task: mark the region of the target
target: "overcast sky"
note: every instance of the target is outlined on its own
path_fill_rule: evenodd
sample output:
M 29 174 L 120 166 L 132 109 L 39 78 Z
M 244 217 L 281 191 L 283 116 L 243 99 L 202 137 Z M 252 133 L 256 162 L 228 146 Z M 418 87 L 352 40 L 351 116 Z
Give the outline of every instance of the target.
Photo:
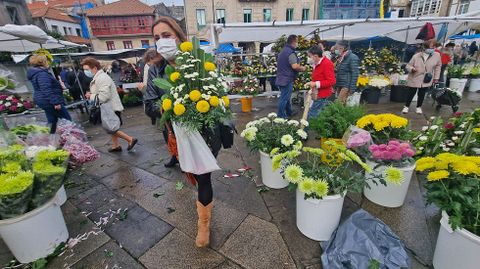
M 139 0 L 149 5 L 157 4 L 161 2 L 165 3 L 165 5 L 170 6 L 173 4 L 177 6 L 183 6 L 183 0 Z M 119 0 L 105 0 L 106 3 L 110 3 L 118 1 Z

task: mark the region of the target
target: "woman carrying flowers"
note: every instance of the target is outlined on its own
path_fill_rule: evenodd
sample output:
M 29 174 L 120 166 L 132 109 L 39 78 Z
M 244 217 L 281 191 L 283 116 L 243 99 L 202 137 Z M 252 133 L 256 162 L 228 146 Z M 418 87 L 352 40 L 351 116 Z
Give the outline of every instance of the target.
M 185 36 L 176 22 L 169 18 L 160 17 L 152 28 L 159 54 L 167 61 L 163 63 L 163 70 L 159 71 L 157 66 L 149 73 L 156 88 L 147 87 L 146 105 L 148 111 L 156 111 L 151 115 L 158 117 L 161 112 L 161 122 L 166 124 L 168 131 L 168 146 L 171 153 L 178 161 L 182 170 L 194 184 L 198 184 L 198 199 L 196 203 L 198 216 L 198 230 L 196 241 L 196 247 L 204 247 L 209 246 L 210 226 L 213 203 L 213 193 L 211 181 L 211 172 L 219 169 L 216 158 L 222 146 L 220 131 L 223 127 L 222 123 L 230 119 L 229 100 L 226 96 L 227 92 L 227 85 L 217 74 L 213 58 L 200 49 L 198 40 L 194 38 L 193 42 L 180 42 L 185 40 Z M 159 75 L 153 80 L 155 74 Z

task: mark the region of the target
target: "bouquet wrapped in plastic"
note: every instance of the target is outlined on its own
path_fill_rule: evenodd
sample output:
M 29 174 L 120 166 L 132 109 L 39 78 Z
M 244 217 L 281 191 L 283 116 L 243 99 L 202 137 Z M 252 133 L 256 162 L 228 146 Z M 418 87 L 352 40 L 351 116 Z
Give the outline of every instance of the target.
M 30 198 L 32 194 L 33 182 L 34 177 L 33 173 L 20 170 L 21 166 L 19 164 L 15 165 L 11 162 L 10 172 L 0 174 L 0 219 L 8 219 L 22 214 L 27 212 Z M 19 169 L 14 172 L 13 169 Z

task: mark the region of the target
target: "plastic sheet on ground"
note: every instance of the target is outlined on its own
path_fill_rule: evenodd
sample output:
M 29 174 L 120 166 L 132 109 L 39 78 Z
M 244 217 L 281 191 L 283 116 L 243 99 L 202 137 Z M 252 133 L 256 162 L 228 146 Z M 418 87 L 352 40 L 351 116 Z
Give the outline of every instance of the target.
M 372 268 L 391 269 L 410 268 L 410 259 L 400 239 L 387 225 L 364 210 L 360 209 L 354 213 L 343 223 L 339 227 L 334 233 L 328 242 L 322 245 L 324 251 L 321 257 L 323 268 L 334 269 L 340 268 L 345 269 L 350 269 L 369 268 L 370 265 L 375 263 L 380 266 Z

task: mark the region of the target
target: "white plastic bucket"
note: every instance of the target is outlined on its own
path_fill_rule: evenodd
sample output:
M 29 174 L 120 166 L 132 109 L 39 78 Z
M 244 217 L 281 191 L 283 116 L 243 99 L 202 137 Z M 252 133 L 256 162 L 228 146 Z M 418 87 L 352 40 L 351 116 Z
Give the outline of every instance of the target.
M 451 78 L 449 88 L 458 92 L 462 95 L 466 85 L 468 81 L 468 79 L 465 79 Z
M 403 173 L 404 181 L 399 185 L 391 184 L 387 182 L 387 186 L 380 183 L 379 180 L 374 177 L 374 175 L 383 175 L 384 171 L 387 167 L 385 166 L 380 166 L 376 168 L 375 167 L 379 164 L 367 160 L 367 164 L 374 169 L 373 174 L 365 172 L 366 180 L 370 187 L 364 187 L 364 194 L 367 199 L 374 203 L 382 206 L 389 207 L 393 208 L 402 206 L 405 200 L 406 196 L 413 173 L 415 168 L 415 164 L 407 167 L 398 168 Z M 373 182 L 372 179 L 376 181 L 378 185 Z
M 476 79 L 471 79 L 470 82 L 468 90 L 470 92 L 475 92 L 479 90 L 480 90 L 480 78 L 474 78 Z
M 60 189 L 57 191 L 56 196 L 60 205 L 66 204 L 65 203 L 67 200 L 67 195 L 66 191 L 64 187 L 64 185 L 62 185 Z
M 296 220 L 297 226 L 301 233 L 311 239 L 318 241 L 325 241 L 329 240 L 332 234 L 338 226 L 339 224 L 343 206 L 344 196 L 340 195 L 334 195 L 325 197 L 321 200 L 317 199 L 304 199 L 304 193 L 303 193 L 297 189 L 296 194 Z
M 464 229 L 457 229 L 454 232 L 448 222 L 448 215 L 446 212 L 442 212 L 442 217 L 440 221 L 440 228 L 434 255 L 433 260 L 434 269 L 450 269 L 454 268 L 463 269 L 478 269 L 480 265 L 480 237 Z
M 69 236 L 65 221 L 60 206 L 60 202 L 57 195 L 55 197 L 42 206 L 21 216 L 4 220 L 0 220 L 0 236 L 18 261 L 22 263 L 28 263 L 47 256 L 54 252 L 55 248 L 61 243 L 67 241 Z
M 261 166 L 262 180 L 263 184 L 268 187 L 274 189 L 281 189 L 287 187 L 289 184 L 289 182 L 283 178 L 280 172 L 280 169 L 273 171 L 272 166 L 272 159 L 265 153 L 260 151 L 260 158 Z

